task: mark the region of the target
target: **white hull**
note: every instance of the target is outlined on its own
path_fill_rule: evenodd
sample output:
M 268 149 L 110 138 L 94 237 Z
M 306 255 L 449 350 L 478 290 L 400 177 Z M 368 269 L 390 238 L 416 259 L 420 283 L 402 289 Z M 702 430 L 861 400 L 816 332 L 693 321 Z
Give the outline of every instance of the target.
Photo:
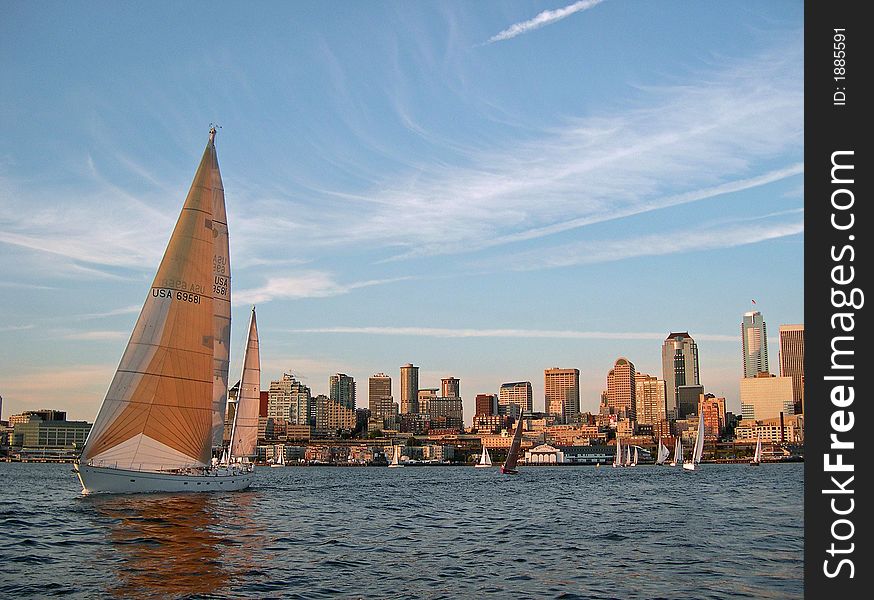
M 684 470 L 692 471 L 696 470 L 694 463 L 685 463 L 682 465 Z
M 488 464 L 477 464 L 476 463 L 475 468 L 490 468 L 494 465 Z
M 236 491 L 248 488 L 254 477 L 254 470 L 243 471 L 239 470 L 217 469 L 195 474 L 178 474 L 159 472 L 137 471 L 75 464 L 74 468 L 83 487 L 83 494 L 98 493 L 135 493 L 168 492 L 174 493 L 189 492 Z

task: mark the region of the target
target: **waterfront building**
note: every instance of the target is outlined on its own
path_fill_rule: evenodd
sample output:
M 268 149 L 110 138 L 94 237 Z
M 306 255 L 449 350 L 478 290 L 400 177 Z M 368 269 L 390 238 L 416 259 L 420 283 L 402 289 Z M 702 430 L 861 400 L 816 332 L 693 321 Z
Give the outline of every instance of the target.
M 780 417 L 757 420 L 743 420 L 735 427 L 735 438 L 737 442 L 743 442 L 754 443 L 759 437 L 764 442 L 798 444 L 804 442 L 804 415 L 799 415 L 783 416 L 782 423 Z
M 532 386 L 529 381 L 523 381 L 521 382 L 510 382 L 502 384 L 499 391 L 498 402 L 498 413 L 516 419 L 522 411 L 530 415 L 533 411 L 533 395 Z
M 615 361 L 613 369 L 608 372 L 607 379 L 607 406 L 611 413 L 636 421 L 636 399 L 635 368 L 632 362 L 621 356 Z
M 769 372 L 766 326 L 762 314 L 758 311 L 749 311 L 744 314 L 741 326 L 744 378 L 755 378 L 760 373 Z
M 662 359 L 663 377 L 666 387 L 666 408 L 668 419 L 677 419 L 677 391 L 680 386 L 689 385 L 696 385 L 700 384 L 699 372 L 698 348 L 693 338 L 686 332 L 671 332 L 665 340 L 662 346 Z
M 791 325 L 780 325 L 779 330 L 780 352 L 779 356 L 780 362 L 780 377 L 791 377 L 793 382 L 793 397 L 795 413 L 800 415 L 803 411 L 804 343 L 804 324 L 793 324 Z
M 458 378 L 450 377 L 441 379 L 441 396 L 447 398 L 460 398 L 460 382 Z
M 564 452 L 558 448 L 547 444 L 541 444 L 530 449 L 525 452 L 522 463 L 531 465 L 560 464 L 565 462 Z
M 475 401 L 475 416 L 487 416 L 496 415 L 498 412 L 498 395 L 494 394 L 477 394 Z
M 356 385 L 353 377 L 341 373 L 337 373 L 329 377 L 329 398 L 334 401 L 339 403 L 348 409 L 355 410 L 356 406 Z
M 685 385 L 677 387 L 677 418 L 682 419 L 686 418 L 692 414 L 698 415 L 699 400 L 704 391 L 704 386 L 700 385 Z
M 635 377 L 635 385 L 636 419 L 638 423 L 654 425 L 667 418 L 666 407 L 666 385 L 664 380 L 647 374 L 637 373 Z
M 544 370 L 545 390 L 545 412 L 555 416 L 559 422 L 566 423 L 577 418 L 580 411 L 579 377 L 580 373 L 578 369 L 564 369 L 556 367 Z
M 716 440 L 721 436 L 725 428 L 726 421 L 725 402 L 725 397 L 717 397 L 712 394 L 701 394 L 699 400 L 699 405 L 698 410 L 703 413 L 705 426 L 705 439 L 710 440 Z
M 12 446 L 20 447 L 19 455 L 22 459 L 36 458 L 71 459 L 77 457 L 83 446 L 93 424 L 82 421 L 52 420 L 43 420 L 39 414 L 32 414 L 26 422 L 16 422 L 13 428 L 12 441 Z
M 740 395 L 742 414 L 742 419 L 756 420 L 778 418 L 781 412 L 785 416 L 794 415 L 794 403 L 792 381 L 792 377 L 777 377 L 767 373 L 760 373 L 756 378 L 743 378 L 740 382 Z
M 507 421 L 508 417 L 501 415 L 474 415 L 472 429 L 481 433 L 498 433 L 507 426 Z
M 415 366 L 411 363 L 409 363 L 400 367 L 400 413 L 405 414 L 416 413 L 420 412 L 418 404 L 418 385 L 419 387 L 418 375 L 419 367 Z
M 8 426 L 13 427 L 18 424 L 30 422 L 33 416 L 42 421 L 66 421 L 66 412 L 53 409 L 40 409 L 25 411 L 19 414 L 11 415 L 8 420 Z
M 275 419 L 281 419 L 292 425 L 310 425 L 311 393 L 309 387 L 300 382 L 291 373 L 285 373 L 280 380 L 271 381 L 268 392 L 268 398 L 267 417 Z

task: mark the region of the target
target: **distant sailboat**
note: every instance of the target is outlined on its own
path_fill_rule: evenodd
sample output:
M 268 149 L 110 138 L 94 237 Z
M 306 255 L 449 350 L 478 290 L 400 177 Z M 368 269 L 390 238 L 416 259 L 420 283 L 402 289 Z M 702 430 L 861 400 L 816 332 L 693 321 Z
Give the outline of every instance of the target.
M 663 465 L 670 454 L 669 450 L 662 442 L 661 437 L 659 437 L 658 443 L 657 454 L 657 458 L 655 464 L 659 465 Z
M 705 431 L 703 411 L 699 411 L 699 418 L 698 429 L 696 435 L 696 439 L 691 459 L 688 463 L 683 463 L 683 468 L 686 470 L 692 471 L 696 469 L 696 465 L 700 463 L 701 458 L 703 454 L 704 439 Z
M 675 441 L 674 458 L 670 465 L 671 466 L 683 465 L 683 450 L 681 438 L 678 434 Z
M 500 470 L 504 474 L 517 474 L 516 466 L 520 452 L 523 426 L 523 417 L 524 411 L 521 411 L 516 424 L 516 428 L 508 453 L 506 460 Z
M 214 126 L 199 166 L 143 307 L 84 447 L 74 467 L 85 492 L 176 492 L 244 489 L 249 486 L 254 475 L 250 469 L 212 465 L 212 449 L 222 427 L 227 380 L 226 341 L 230 325 L 230 272 L 227 256 L 227 233 L 223 187 L 217 161 Z
M 753 458 L 751 459 L 749 464 L 753 466 L 758 466 L 762 461 L 762 446 L 761 437 L 757 435 L 757 441 Z
M 626 445 L 625 450 L 625 455 L 624 462 L 623 466 L 627 466 L 625 467 L 631 466 L 631 447 Z
M 633 458 L 631 463 L 630 466 L 636 466 L 638 462 L 638 449 L 635 445 L 634 449 Z
M 616 448 L 614 456 L 613 466 L 614 468 L 622 466 L 622 453 L 621 440 L 617 435 L 616 442 Z
M 402 467 L 403 466 L 400 462 L 400 456 L 401 454 L 400 445 L 393 445 L 394 451 L 393 457 L 391 462 L 388 466 L 392 468 Z
M 274 461 L 269 465 L 272 467 L 282 467 L 286 466 L 285 451 L 285 446 L 276 446 L 274 450 L 275 456 Z
M 480 468 L 484 468 L 493 467 L 489 452 L 485 446 L 483 446 L 481 458 L 479 463 L 474 466 Z

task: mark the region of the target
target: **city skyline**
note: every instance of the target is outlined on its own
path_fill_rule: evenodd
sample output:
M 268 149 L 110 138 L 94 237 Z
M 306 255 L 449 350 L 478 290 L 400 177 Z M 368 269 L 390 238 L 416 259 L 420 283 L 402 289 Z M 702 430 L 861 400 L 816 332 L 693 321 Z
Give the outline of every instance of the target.
M 468 422 L 476 393 L 497 393 L 503 382 L 531 381 L 535 410 L 543 403 L 543 370 L 555 366 L 580 369 L 580 409 L 596 412 L 606 374 L 618 357 L 627 357 L 642 374 L 662 375 L 658 346 L 669 332 L 686 331 L 698 344 L 701 384 L 740 411 L 741 345 L 737 324 L 752 298 L 773 328 L 803 322 L 802 7 L 792 3 L 699 5 L 674 2 L 635 6 L 607 1 L 532 25 L 531 19 L 561 2 L 348 6 L 341 16 L 326 6 L 271 6 L 254 16 L 235 6 L 179 7 L 171 24 L 160 11 L 125 6 L 12 4 L 0 28 L 0 63 L 8 82 L 0 125 L 0 331 L 0 391 L 5 415 L 62 403 L 73 419 L 93 420 L 128 337 L 212 122 L 221 125 L 216 141 L 228 208 L 232 278 L 231 374 L 238 374 L 250 304 L 258 304 L 264 388 L 288 370 L 316 393 L 327 393 L 328 376 L 344 372 L 360 383 L 381 370 L 391 375 L 398 402 L 399 366 L 413 361 L 421 387 L 439 387 L 443 377 L 459 377 Z M 777 357 L 777 338 L 769 339 L 769 355 Z

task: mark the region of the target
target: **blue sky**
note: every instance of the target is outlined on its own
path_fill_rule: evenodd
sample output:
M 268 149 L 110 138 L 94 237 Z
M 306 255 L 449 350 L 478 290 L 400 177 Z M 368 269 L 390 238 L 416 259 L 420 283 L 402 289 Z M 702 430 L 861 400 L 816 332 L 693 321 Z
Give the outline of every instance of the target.
M 778 370 L 777 326 L 803 321 L 803 4 L 799 2 L 560 2 L 287 2 L 231 3 L 4 2 L 0 30 L 0 342 L 0 386 L 4 415 L 41 407 L 67 408 L 70 418 L 93 419 L 126 343 L 214 122 L 229 215 L 234 305 L 232 343 L 243 349 L 248 304 L 257 303 L 262 347 L 262 386 L 290 370 L 319 393 L 327 393 L 329 374 L 344 371 L 359 381 L 359 406 L 366 406 L 366 377 L 384 370 L 397 388 L 400 364 L 420 365 L 420 387 L 438 387 L 440 377 L 459 376 L 469 422 L 476 393 L 496 393 L 502 381 L 532 380 L 537 410 L 543 406 L 543 368 L 579 367 L 583 410 L 594 410 L 614 359 L 625 355 L 643 372 L 661 375 L 660 344 L 670 331 L 688 331 L 698 341 L 703 384 L 737 412 L 741 361 L 740 321 L 754 298 L 769 327 L 771 371 Z M 239 368 L 241 349 L 232 359 L 232 379 Z

